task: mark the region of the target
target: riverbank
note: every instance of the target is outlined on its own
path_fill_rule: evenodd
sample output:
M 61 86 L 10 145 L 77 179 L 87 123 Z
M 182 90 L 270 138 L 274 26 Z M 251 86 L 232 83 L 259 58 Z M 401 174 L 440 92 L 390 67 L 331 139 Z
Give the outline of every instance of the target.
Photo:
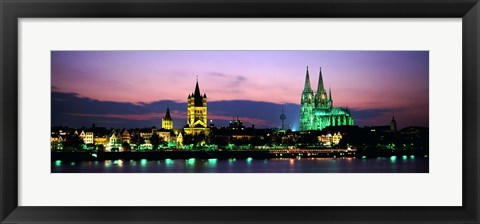
M 344 157 L 365 158 L 388 157 L 393 156 L 417 156 L 424 157 L 428 156 L 428 151 L 422 150 L 365 150 L 363 151 L 351 150 L 290 150 L 286 151 L 264 150 L 245 151 L 165 151 L 143 152 L 51 152 L 51 160 L 54 161 L 58 160 L 65 161 L 91 161 L 114 160 L 137 160 L 144 159 L 151 160 L 174 159 L 187 159 L 191 158 L 206 159 L 232 159 L 230 158 L 243 159 L 249 158 L 258 159 L 283 158 L 340 158 Z

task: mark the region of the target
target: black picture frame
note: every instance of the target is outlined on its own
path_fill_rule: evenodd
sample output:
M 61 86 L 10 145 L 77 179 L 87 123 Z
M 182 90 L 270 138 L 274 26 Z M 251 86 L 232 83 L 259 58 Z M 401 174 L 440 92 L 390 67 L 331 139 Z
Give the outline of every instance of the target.
M 74 0 L 0 0 L 1 29 L 0 92 L 0 217 L 1 223 L 479 223 L 479 191 L 479 169 L 480 159 L 478 151 L 479 124 L 478 115 L 479 100 L 480 50 L 480 7 L 479 0 L 299 0 L 243 0 L 145 0 L 141 1 L 129 0 L 110 1 Z M 73 18 L 75 17 L 101 18 L 142 17 L 212 17 L 216 18 L 239 17 L 272 17 L 276 18 L 315 17 L 428 18 L 462 18 L 463 46 L 462 83 L 463 137 L 462 141 L 463 161 L 462 169 L 463 189 L 463 206 L 459 207 L 30 207 L 18 206 L 18 68 L 18 18 Z

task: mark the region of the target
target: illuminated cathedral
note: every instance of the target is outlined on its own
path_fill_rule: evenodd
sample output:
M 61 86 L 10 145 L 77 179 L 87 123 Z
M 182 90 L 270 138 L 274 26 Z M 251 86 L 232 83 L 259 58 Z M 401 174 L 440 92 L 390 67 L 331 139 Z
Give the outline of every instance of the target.
M 333 107 L 333 101 L 330 87 L 328 96 L 324 87 L 321 68 L 320 69 L 317 91 L 314 93 L 311 87 L 308 68 L 308 65 L 307 67 L 305 83 L 301 98 L 300 125 L 300 131 L 313 130 L 321 130 L 329 126 L 345 126 L 354 125 L 354 120 L 348 108 L 338 107 Z
M 189 94 L 188 98 L 187 115 L 187 124 L 184 128 L 185 134 L 196 135 L 201 133 L 208 134 L 210 130 L 207 125 L 207 97 L 205 93 L 201 96 L 198 80 L 197 81 L 194 93 Z

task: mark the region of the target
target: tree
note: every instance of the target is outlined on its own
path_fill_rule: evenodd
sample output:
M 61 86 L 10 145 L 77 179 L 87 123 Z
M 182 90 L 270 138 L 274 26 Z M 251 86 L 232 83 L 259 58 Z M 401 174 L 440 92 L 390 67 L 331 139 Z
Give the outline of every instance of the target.
M 194 136 L 190 134 L 186 134 L 184 135 L 183 136 L 183 144 L 186 145 L 194 144 Z
M 122 147 L 124 151 L 130 151 L 131 150 L 130 145 L 128 142 L 124 141 L 122 144 Z
M 155 134 L 151 136 L 149 140 L 152 145 L 153 150 L 157 150 L 159 145 L 163 143 L 164 142 L 163 138 L 158 135 L 159 134 Z
M 131 140 L 132 143 L 136 145 L 136 150 L 138 150 L 140 146 L 140 145 L 145 143 L 145 140 L 137 133 L 135 133 Z
M 96 145 L 96 151 L 104 151 L 105 149 L 104 145 L 102 144 L 98 144 L 100 145 Z
M 94 150 L 95 149 L 95 145 L 93 143 L 90 143 L 86 144 L 86 149 L 89 150 Z
M 228 142 L 229 138 L 223 135 L 211 135 L 209 139 L 209 143 L 212 144 L 216 145 L 220 148 L 225 148 L 229 141 Z
M 81 150 L 84 143 L 83 139 L 78 135 L 74 134 L 71 134 L 67 135 L 64 142 L 63 143 L 65 149 L 73 151 L 80 150 Z
M 318 144 L 318 137 L 314 134 L 308 133 L 304 133 L 306 134 L 302 134 L 299 139 L 298 142 L 299 143 L 304 147 L 315 146 Z
M 194 149 L 198 149 L 198 146 L 202 145 L 203 142 L 204 144 L 206 140 L 206 136 L 203 132 L 195 135 L 193 135 L 187 134 L 183 136 L 183 143 L 184 145 L 188 145 L 192 144 L 194 147 Z

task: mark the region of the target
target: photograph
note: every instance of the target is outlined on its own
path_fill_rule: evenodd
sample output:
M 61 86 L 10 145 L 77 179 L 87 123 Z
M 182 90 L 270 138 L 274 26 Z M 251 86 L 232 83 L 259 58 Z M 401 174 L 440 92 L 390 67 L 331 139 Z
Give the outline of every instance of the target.
M 51 173 L 429 173 L 429 51 L 307 50 L 138 50 L 70 51 L 51 51 Z
M 262 223 L 266 224 L 327 223 L 338 224 L 397 223 L 480 223 L 479 85 L 480 78 L 480 0 L 448 1 L 413 0 L 409 1 L 382 0 L 368 1 L 332 0 L 212 1 L 129 0 L 115 1 L 68 0 L 0 0 L 1 17 L 0 82 L 0 165 L 0 223 Z

